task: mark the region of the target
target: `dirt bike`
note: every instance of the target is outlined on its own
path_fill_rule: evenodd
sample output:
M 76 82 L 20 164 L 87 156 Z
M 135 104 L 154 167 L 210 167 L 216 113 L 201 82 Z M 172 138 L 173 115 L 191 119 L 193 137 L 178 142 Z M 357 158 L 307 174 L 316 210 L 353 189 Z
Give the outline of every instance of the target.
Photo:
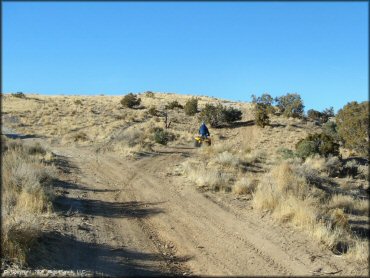
M 209 137 L 207 137 L 199 135 L 195 135 L 194 140 L 195 138 L 194 145 L 196 147 L 201 147 L 203 143 L 208 144 L 206 145 L 211 146 L 211 138 Z

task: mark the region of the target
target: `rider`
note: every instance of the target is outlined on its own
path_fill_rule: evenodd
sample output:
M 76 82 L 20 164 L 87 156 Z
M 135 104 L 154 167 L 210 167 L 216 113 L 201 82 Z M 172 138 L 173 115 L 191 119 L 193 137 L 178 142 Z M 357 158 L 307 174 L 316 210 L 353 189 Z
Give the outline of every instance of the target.
M 207 138 L 209 136 L 210 136 L 209 130 L 208 129 L 203 120 L 202 123 L 199 129 L 199 133 L 202 137 Z

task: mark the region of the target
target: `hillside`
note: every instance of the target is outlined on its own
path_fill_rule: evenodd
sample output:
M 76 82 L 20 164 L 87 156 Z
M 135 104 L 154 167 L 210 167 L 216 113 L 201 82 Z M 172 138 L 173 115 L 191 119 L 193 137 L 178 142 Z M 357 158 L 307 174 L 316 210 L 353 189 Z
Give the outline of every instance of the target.
M 23 251 L 12 251 L 2 267 L 7 275 L 18 273 L 11 266 L 13 262 L 29 267 L 28 274 L 65 275 L 65 271 L 72 275 L 106 274 L 111 276 L 128 275 L 344 275 L 366 275 L 368 271 L 368 258 L 369 210 L 368 161 L 341 147 L 341 158 L 308 157 L 305 161 L 288 155 L 299 141 L 309 134 L 322 132 L 323 126 L 308 120 L 272 115 L 270 125 L 263 128 L 254 125 L 253 104 L 236 102 L 207 97 L 199 97 L 198 106 L 200 111 L 208 104 L 220 104 L 242 110 L 242 119 L 232 124 L 210 129 L 212 146 L 193 147 L 193 138 L 200 125 L 199 113 L 193 116 L 187 116 L 182 108 L 167 109 L 166 105 L 174 101 L 183 106 L 193 96 L 161 93 L 142 93 L 140 107 L 133 109 L 121 106 L 122 96 L 56 96 L 28 95 L 24 98 L 2 95 L 3 142 L 7 148 L 2 150 L 8 166 L 4 165 L 8 178 L 3 178 L 3 190 L 9 190 L 14 175 L 25 184 L 24 177 L 14 170 L 23 163 L 15 159 L 16 155 L 38 154 L 28 164 L 38 168 L 49 167 L 48 193 L 44 208 L 35 209 L 35 241 L 23 259 L 14 259 Z M 23 223 L 24 212 L 20 207 L 34 197 L 26 195 L 22 201 L 9 198 L 9 208 L 3 209 L 3 233 L 8 235 L 11 226 L 18 231 L 27 230 L 27 221 Z M 156 143 L 154 135 L 159 128 L 168 133 L 169 143 L 165 145 Z M 10 221 L 9 213 L 16 211 L 16 217 Z M 170 126 L 165 128 L 165 112 Z

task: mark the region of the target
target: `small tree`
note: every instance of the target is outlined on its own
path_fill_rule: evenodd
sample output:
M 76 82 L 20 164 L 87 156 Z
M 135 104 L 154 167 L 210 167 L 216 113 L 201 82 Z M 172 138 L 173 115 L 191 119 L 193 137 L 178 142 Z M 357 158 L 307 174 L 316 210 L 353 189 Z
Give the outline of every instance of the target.
M 367 101 L 360 103 L 355 101 L 349 103 L 342 108 L 338 113 L 336 119 L 338 129 L 338 133 L 341 139 L 344 143 L 344 146 L 348 148 L 356 151 L 363 155 L 368 155 L 369 147 L 369 102 Z
M 295 117 L 299 118 L 303 116 L 304 108 L 303 102 L 299 94 L 294 93 L 292 94 L 287 94 L 287 95 L 276 98 L 275 101 L 277 102 L 277 106 L 283 114 L 284 116 L 289 117 Z
M 195 115 L 198 111 L 198 99 L 196 98 L 190 98 L 186 103 L 184 107 L 185 114 L 191 116 Z
M 270 95 L 266 93 L 264 94 L 261 95 L 263 96 L 257 97 L 254 95 L 250 96 L 252 97 L 252 102 L 256 104 L 263 104 L 264 108 L 265 108 L 267 113 L 270 114 L 272 114 L 274 111 L 273 102 L 274 104 L 274 98 Z
M 269 115 L 267 114 L 272 114 L 274 110 L 272 105 L 274 101 L 274 99 L 268 94 L 263 94 L 262 96 L 258 97 L 254 95 L 252 95 L 252 101 L 255 105 L 254 110 L 255 121 L 258 126 L 263 127 L 269 124 L 270 120 L 269 119 Z
M 129 93 L 121 99 L 121 104 L 125 107 L 132 108 L 136 106 L 140 105 L 141 101 L 142 100 L 135 95 L 131 93 Z

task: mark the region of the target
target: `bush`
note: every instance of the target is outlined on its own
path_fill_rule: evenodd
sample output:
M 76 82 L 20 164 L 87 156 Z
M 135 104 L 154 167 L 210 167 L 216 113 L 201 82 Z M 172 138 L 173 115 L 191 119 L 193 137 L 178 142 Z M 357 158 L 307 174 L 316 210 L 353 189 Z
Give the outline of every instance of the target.
M 342 164 L 339 158 L 335 156 L 330 156 L 325 163 L 325 167 L 326 171 L 330 178 L 331 177 L 335 177 L 339 175 L 342 170 Z
M 152 106 L 152 107 L 149 108 L 148 113 L 153 116 L 158 116 L 159 112 L 156 108 Z
M 154 98 L 155 97 L 153 92 L 150 91 L 146 91 L 145 94 L 146 97 L 150 98 Z
M 330 121 L 330 122 L 325 123 L 322 128 L 323 133 L 331 137 L 336 141 L 339 142 L 340 138 L 337 129 L 337 124 L 334 122 Z
M 121 104 L 125 107 L 132 108 L 136 106 L 140 105 L 141 101 L 142 100 L 135 95 L 131 93 L 123 97 L 122 101 L 121 99 Z
M 336 156 L 339 155 L 339 144 L 337 144 L 333 138 L 323 133 L 319 134 L 310 134 L 305 138 L 300 140 L 296 145 L 296 152 L 297 156 L 305 159 L 306 158 L 313 155 L 318 154 L 326 157 L 330 155 Z
M 153 138 L 155 142 L 163 145 L 167 145 L 168 142 L 173 140 L 175 139 L 175 135 L 174 134 L 167 131 L 163 130 L 163 128 L 154 128 L 153 131 L 154 133 Z
M 39 155 L 44 155 L 46 154 L 46 150 L 43 148 L 39 142 L 36 143 L 28 147 L 28 154 L 32 155 L 41 154 Z
M 169 102 L 165 107 L 167 109 L 173 109 L 178 108 L 183 109 L 183 106 L 177 101 L 171 101 L 173 102 Z
M 269 125 L 270 121 L 268 114 L 268 108 L 265 104 L 261 103 L 257 103 L 254 109 L 255 121 L 255 123 L 259 126 L 263 128 L 267 125 Z
M 312 109 L 311 109 L 307 111 L 307 117 L 312 120 L 315 121 L 320 121 L 321 117 L 322 117 L 322 113 L 316 110 Z
M 198 111 L 198 99 L 196 98 L 190 98 L 186 103 L 184 108 L 185 114 L 191 116 L 195 115 Z
M 332 107 L 324 109 L 322 112 L 312 109 L 308 110 L 307 113 L 308 118 L 314 121 L 316 121 L 320 124 L 326 123 L 329 119 L 329 118 L 334 116 L 334 112 L 333 107 Z
M 360 103 L 355 101 L 349 103 L 342 108 L 338 113 L 336 119 L 338 129 L 338 133 L 346 148 L 356 151 L 363 155 L 368 155 L 369 141 L 368 133 L 369 125 L 369 116 L 368 118 L 369 110 L 369 102 L 367 101 Z
M 25 99 L 26 97 L 26 95 L 22 92 L 18 92 L 10 94 L 14 97 L 21 98 Z
M 304 108 L 303 102 L 299 94 L 294 93 L 292 94 L 287 94 L 287 95 L 276 98 L 275 101 L 277 102 L 277 106 L 283 114 L 284 116 L 289 117 L 295 117 L 300 118 L 303 116 Z
M 77 105 L 78 105 L 82 106 L 83 104 L 81 100 L 78 99 L 73 102 Z
M 211 127 L 219 127 L 224 124 L 230 124 L 233 122 L 241 119 L 242 113 L 240 110 L 230 107 L 225 107 L 220 104 L 216 106 L 215 106 L 211 104 L 206 104 L 204 109 L 201 111 L 200 118 L 211 125 Z
M 228 107 L 223 109 L 224 119 L 225 117 L 225 122 L 228 124 L 230 124 L 234 122 L 242 119 L 242 112 L 238 109 L 232 107 Z
M 277 152 L 279 153 L 284 160 L 291 159 L 295 157 L 295 155 L 293 151 L 289 149 L 285 148 L 279 148 Z

